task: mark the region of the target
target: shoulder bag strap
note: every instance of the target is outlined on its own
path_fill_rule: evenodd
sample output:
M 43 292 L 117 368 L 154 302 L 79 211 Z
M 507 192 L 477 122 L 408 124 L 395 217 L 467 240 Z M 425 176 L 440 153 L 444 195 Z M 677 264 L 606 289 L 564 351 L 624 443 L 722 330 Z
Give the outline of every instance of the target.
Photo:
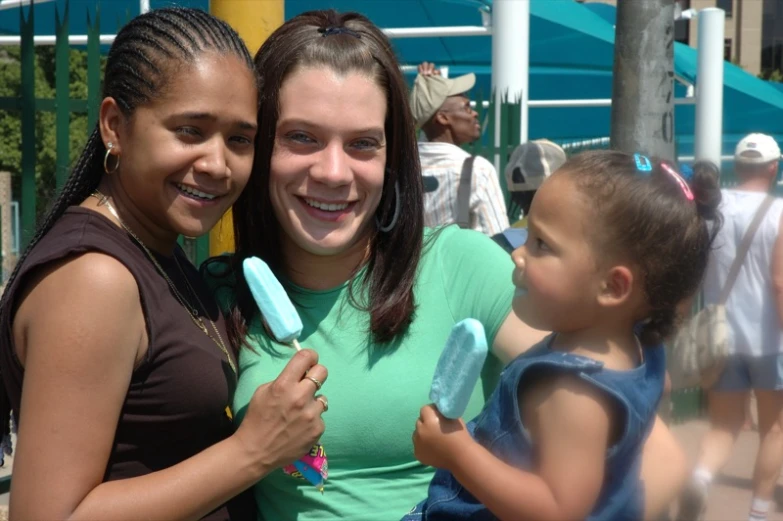
M 745 233 L 734 260 L 719 298 L 719 305 L 725 305 L 732 288 L 735 282 L 742 264 L 746 257 L 753 239 L 764 217 L 771 206 L 775 199 L 772 195 L 767 195 L 756 212 L 752 221 L 748 229 Z
M 457 216 L 456 223 L 462 228 L 470 228 L 470 201 L 473 167 L 475 156 L 471 155 L 463 163 L 457 195 Z

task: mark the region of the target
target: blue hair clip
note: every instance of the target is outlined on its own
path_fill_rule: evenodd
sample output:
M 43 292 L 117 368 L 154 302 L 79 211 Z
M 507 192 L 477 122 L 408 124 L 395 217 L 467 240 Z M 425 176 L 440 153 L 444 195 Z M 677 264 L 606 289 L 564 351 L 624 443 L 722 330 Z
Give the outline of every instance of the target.
M 637 153 L 633 157 L 638 171 L 644 173 L 648 173 L 652 171 L 652 164 L 650 160 L 647 156 Z
M 685 164 L 681 164 L 679 168 L 679 171 L 682 178 L 689 182 L 692 178 L 694 173 L 693 168 L 689 165 Z

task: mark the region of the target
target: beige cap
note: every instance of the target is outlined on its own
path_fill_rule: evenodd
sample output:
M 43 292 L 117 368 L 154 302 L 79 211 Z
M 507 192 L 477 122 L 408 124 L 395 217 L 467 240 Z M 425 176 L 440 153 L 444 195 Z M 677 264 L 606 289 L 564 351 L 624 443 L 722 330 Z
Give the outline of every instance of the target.
M 504 172 L 509 192 L 520 192 L 536 190 L 540 187 L 544 180 L 563 165 L 567 159 L 565 151 L 557 144 L 545 139 L 540 139 L 518 145 L 512 152 Z
M 420 74 L 416 77 L 410 97 L 410 104 L 417 127 L 423 126 L 440 108 L 448 97 L 462 94 L 473 88 L 476 78 L 474 73 L 469 74 L 450 79 L 437 75 L 424 76 Z

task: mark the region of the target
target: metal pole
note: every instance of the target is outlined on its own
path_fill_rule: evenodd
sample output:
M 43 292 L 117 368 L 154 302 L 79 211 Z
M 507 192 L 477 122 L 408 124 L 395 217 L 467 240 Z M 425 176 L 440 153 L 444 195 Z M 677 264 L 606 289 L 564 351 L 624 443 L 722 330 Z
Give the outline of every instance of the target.
M 530 0 L 494 0 L 492 8 L 492 87 L 495 98 L 495 147 L 500 146 L 501 114 L 502 100 L 505 98 L 513 102 L 520 101 L 521 110 L 520 142 L 526 142 L 528 133 L 527 102 L 528 96 Z M 495 167 L 499 169 L 499 156 L 495 155 Z
M 55 0 L 0 0 L 0 10 L 10 9 L 15 8 L 22 6 L 27 6 L 32 3 L 36 4 L 40 4 L 50 2 Z
M 150 0 L 139 0 L 140 8 L 140 14 L 142 14 L 147 13 L 150 9 Z
M 387 37 L 391 39 L 412 38 L 437 37 L 464 36 L 488 36 L 492 32 L 491 28 L 480 26 L 446 26 L 442 27 L 427 27 L 405 28 L 387 28 L 382 30 Z
M 640 152 L 663 159 L 674 160 L 674 74 L 673 59 L 674 37 L 674 0 L 634 0 L 618 2 L 615 38 L 613 84 L 611 119 L 611 147 L 630 153 Z
M 45 45 L 55 45 L 56 41 L 55 35 L 39 35 L 34 37 L 34 46 Z M 0 46 L 17 46 L 21 44 L 21 36 L 0 36 Z M 87 45 L 88 39 L 88 35 L 68 35 L 68 43 L 71 45 Z M 103 34 L 99 36 L 101 45 L 110 45 L 114 40 L 117 35 L 111 34 Z
M 210 0 L 210 12 L 228 23 L 235 29 L 245 42 L 250 52 L 254 56 L 266 38 L 272 34 L 284 21 L 284 0 Z M 234 251 L 233 220 L 230 209 L 210 231 L 209 237 L 208 254 L 212 256 Z
M 724 63 L 723 49 L 725 20 L 725 11 L 717 8 L 706 8 L 698 12 L 698 50 L 695 119 L 695 134 L 694 153 L 696 160 L 707 159 L 720 166 L 722 150 L 722 130 Z

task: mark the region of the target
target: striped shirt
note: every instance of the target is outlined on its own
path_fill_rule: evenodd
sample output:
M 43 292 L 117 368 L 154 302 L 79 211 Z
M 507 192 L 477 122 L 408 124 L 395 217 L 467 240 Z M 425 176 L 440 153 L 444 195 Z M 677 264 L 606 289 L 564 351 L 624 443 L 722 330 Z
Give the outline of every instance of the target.
M 457 196 L 463 163 L 471 154 L 452 144 L 437 142 L 418 142 L 422 172 L 422 176 L 433 176 L 438 181 L 438 188 L 432 192 L 425 193 L 425 226 L 432 227 L 449 224 L 456 222 L 458 211 Z M 474 161 L 470 200 L 470 228 L 491 236 L 501 232 L 510 226 L 504 198 L 496 171 L 492 164 L 484 158 L 477 156 Z

